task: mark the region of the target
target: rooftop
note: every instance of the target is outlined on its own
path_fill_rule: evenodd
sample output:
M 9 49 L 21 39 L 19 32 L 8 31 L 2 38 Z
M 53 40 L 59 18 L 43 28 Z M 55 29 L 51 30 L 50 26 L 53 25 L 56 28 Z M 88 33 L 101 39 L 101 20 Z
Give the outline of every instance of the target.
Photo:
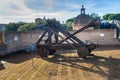
M 80 13 L 81 12 L 75 19 L 73 23 L 73 30 L 76 30 L 82 27 L 88 23 L 93 20 L 90 16 L 86 14 L 85 9 L 83 4 L 81 9 Z

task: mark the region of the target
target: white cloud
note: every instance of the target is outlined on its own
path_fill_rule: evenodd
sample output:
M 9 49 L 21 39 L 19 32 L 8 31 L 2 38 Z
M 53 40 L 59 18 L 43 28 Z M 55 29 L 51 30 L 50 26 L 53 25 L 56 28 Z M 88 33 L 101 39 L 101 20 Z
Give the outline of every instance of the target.
M 25 2 L 28 0 L 0 0 L 0 23 L 16 22 L 20 21 L 33 22 L 35 18 L 39 18 L 37 17 L 43 18 L 45 16 L 48 18 L 55 18 L 61 21 L 65 21 L 67 19 L 78 15 L 80 11 L 81 5 L 83 4 L 79 3 L 81 4 L 71 3 L 67 3 L 61 2 L 57 0 L 41 0 L 45 7 L 48 7 L 49 9 L 53 9 L 53 13 L 52 11 L 48 12 L 41 12 L 44 10 L 35 10 L 31 9 L 27 6 Z M 103 13 L 112 12 L 113 12 L 114 9 L 114 12 L 117 12 L 119 7 L 116 5 L 120 5 L 118 3 L 114 3 L 113 2 L 112 7 L 107 7 L 101 8 L 95 7 L 96 5 L 99 6 L 97 2 L 88 1 L 84 4 L 86 9 L 86 13 L 88 13 L 94 12 L 98 13 L 102 15 Z M 54 4 L 58 3 L 57 4 L 61 3 L 60 6 L 62 3 L 63 7 L 62 5 L 63 9 L 65 5 L 66 9 L 62 10 L 57 10 L 57 13 L 55 9 L 54 11 Z M 73 12 L 69 10 L 79 10 L 77 11 L 73 11 Z M 110 4 L 112 3 L 107 3 Z
M 1 12 L 5 13 L 0 15 L 1 17 L 2 15 L 9 16 L 13 16 L 16 15 L 14 16 L 20 15 L 24 15 L 32 12 L 31 11 L 28 7 L 27 9 L 27 7 L 24 3 L 25 0 L 1 0 L 0 3 L 0 4 L 2 8 L 0 8 L 0 12 Z M 18 7 L 16 8 L 15 9 L 11 7 L 14 5 L 16 5 L 13 7 Z
M 69 15 L 70 12 L 64 11 L 59 11 L 61 12 L 47 13 L 40 13 L 42 12 L 38 13 L 34 12 L 30 15 L 23 16 L 25 15 L 21 16 L 2 16 L 0 19 L 1 23 L 7 22 L 5 23 L 12 22 L 17 22 L 21 21 L 30 22 L 34 22 L 34 19 L 39 17 L 42 18 L 45 16 L 47 17 L 45 18 L 55 18 L 61 21 L 63 21 L 67 20 L 67 19 L 75 16 L 76 15 L 78 14 L 74 12 L 71 12 L 71 15 L 70 13 Z
M 24 3 L 25 0 L 1 0 L 0 3 L 0 8 L 1 6 L 0 11 L 0 20 L 1 22 L 0 23 L 16 22 L 16 21 L 21 19 L 22 21 L 23 19 L 24 18 L 20 18 L 24 16 L 29 14 L 32 13 L 32 12 L 33 11 L 28 8 L 27 7 Z M 14 6 L 12 7 L 12 5 L 16 5 Z M 16 8 L 12 8 L 14 7 L 18 7 Z M 17 17 L 20 16 L 21 16 L 21 17 Z
M 73 12 L 65 11 L 51 12 L 50 13 L 42 12 L 39 10 L 33 10 L 28 8 L 25 4 L 25 0 L 1 0 L 0 3 L 1 3 L 0 6 L 3 8 L 0 8 L 0 12 L 4 12 L 4 14 L 0 14 L 0 21 L 1 21 L 0 23 L 16 22 L 23 21 L 29 22 L 33 22 L 35 18 L 39 18 L 37 17 L 43 18 L 45 16 L 48 18 L 55 18 L 62 21 L 64 20 L 64 21 L 69 18 L 73 16 L 72 15 L 75 13 Z M 50 4 L 51 7 L 53 7 L 54 0 L 50 0 L 48 1 L 44 0 L 44 3 L 47 4 L 45 5 Z M 11 8 L 11 5 L 15 5 L 18 7 L 16 8 Z M 72 14 L 69 14 L 70 13 Z
M 27 7 L 24 2 L 26 0 L 1 0 L 0 3 L 1 9 L 0 7 L 0 12 L 3 12 L 1 13 L 0 14 L 0 20 L 1 22 L 0 23 L 17 22 L 20 21 L 25 21 L 29 22 L 34 21 L 35 18 L 39 17 L 48 16 L 46 17 L 50 17 L 54 16 L 52 17 L 56 16 L 54 17 L 61 15 L 62 13 L 61 12 L 53 13 L 41 13 L 40 11 L 32 10 Z M 17 6 L 18 8 L 17 9 L 11 8 L 11 4 L 12 6 L 13 4 Z M 50 1 L 46 2 L 52 5 L 52 3 L 53 5 L 52 0 L 48 0 Z
M 63 15 L 64 17 L 68 15 L 68 12 L 63 11 L 55 12 L 48 13 L 37 11 L 39 10 L 32 10 L 28 8 L 25 4 L 25 0 L 1 0 L 0 3 L 1 9 L 0 7 L 0 12 L 2 12 L 5 14 L 1 14 L 0 17 L 0 21 L 1 21 L 0 23 L 16 22 L 23 21 L 29 22 L 33 22 L 35 18 L 39 17 L 43 18 L 45 16 L 48 18 L 54 18 L 54 17 L 60 20 L 62 20 Z M 50 0 L 48 1 L 44 0 L 45 4 L 50 4 L 51 6 L 52 7 L 54 0 Z M 17 6 L 17 9 L 11 8 L 11 4 L 12 6 L 13 4 Z

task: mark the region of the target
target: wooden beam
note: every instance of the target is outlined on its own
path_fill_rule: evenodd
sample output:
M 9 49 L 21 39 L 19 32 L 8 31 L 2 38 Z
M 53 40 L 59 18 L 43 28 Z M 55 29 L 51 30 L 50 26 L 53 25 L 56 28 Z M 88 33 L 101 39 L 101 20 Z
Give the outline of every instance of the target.
M 71 44 L 70 46 L 69 44 L 52 44 L 51 49 L 54 49 L 54 50 L 66 50 L 67 49 L 69 50 L 69 49 L 72 49 L 72 50 L 77 50 L 77 48 L 80 48 L 81 47 L 79 44 Z M 38 45 L 38 48 L 44 47 L 49 50 L 48 47 L 49 45 L 48 44 L 40 44 Z M 73 47 L 74 45 L 76 48 Z M 72 45 L 72 46 L 71 46 Z
M 84 43 L 79 39 L 75 36 L 70 33 L 71 32 L 66 31 L 61 27 L 59 27 L 60 32 L 66 34 L 70 36 L 69 40 L 71 38 L 78 42 L 80 45 L 84 45 Z M 65 39 L 64 41 L 66 41 Z M 60 43 L 59 42 L 59 44 L 60 44 Z
M 58 31 L 54 34 L 55 42 L 56 43 L 58 43 L 58 35 L 55 35 L 58 34 L 59 32 Z
M 69 40 L 73 42 L 75 44 L 77 44 L 73 39 L 69 38 Z M 67 38 L 69 35 L 65 33 L 62 31 L 62 32 Z
M 54 30 L 47 26 L 48 29 L 52 32 L 58 36 L 62 39 L 64 39 L 61 35 L 57 34 Z M 76 49 L 76 47 L 72 45 L 67 41 L 66 40 L 67 43 L 75 49 Z
M 67 37 L 63 40 L 58 43 L 60 44 L 70 38 L 71 38 L 71 36 L 75 35 L 80 32 L 81 32 L 90 27 L 94 24 L 95 24 L 95 22 L 99 19 L 95 19 L 93 20 L 86 25 L 81 28 L 72 34 Z
M 40 44 L 39 43 L 48 31 L 49 30 L 45 30 L 41 35 L 41 36 L 36 43 L 36 44 Z
M 48 41 L 48 37 L 45 41 L 45 43 L 48 43 L 49 39 Z M 53 34 L 54 33 L 51 33 L 51 37 Z
M 49 49 L 52 45 L 52 33 L 49 29 L 48 31 L 48 41 Z

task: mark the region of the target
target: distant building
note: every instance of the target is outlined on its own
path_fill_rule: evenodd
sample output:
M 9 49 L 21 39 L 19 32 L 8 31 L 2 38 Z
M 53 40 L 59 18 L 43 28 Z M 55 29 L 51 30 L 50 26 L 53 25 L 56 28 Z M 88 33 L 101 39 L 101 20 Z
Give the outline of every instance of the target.
M 81 12 L 76 18 L 73 23 L 73 30 L 77 30 L 81 28 L 89 22 L 93 20 L 89 15 L 85 14 L 85 9 L 83 5 L 82 6 L 81 11 L 79 12 Z M 93 29 L 93 28 L 92 27 L 92 29 Z

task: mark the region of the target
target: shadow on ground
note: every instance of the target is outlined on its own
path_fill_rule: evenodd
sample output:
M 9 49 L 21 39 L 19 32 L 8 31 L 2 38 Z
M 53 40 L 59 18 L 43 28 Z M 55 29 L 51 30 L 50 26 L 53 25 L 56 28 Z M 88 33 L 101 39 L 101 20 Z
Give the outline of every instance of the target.
M 104 45 L 102 46 L 103 45 L 100 46 L 94 50 L 97 51 L 101 51 L 114 50 L 120 50 L 120 45 Z
M 108 79 L 109 80 L 119 80 L 120 78 L 120 59 L 116 59 L 111 57 L 108 58 L 99 56 L 95 56 L 94 58 L 90 59 L 86 59 L 86 60 L 78 58 L 79 57 L 71 57 L 67 56 L 66 58 L 66 56 L 58 55 L 59 56 L 55 56 L 51 58 L 43 58 L 44 60 L 57 64 L 59 64 L 72 67 L 79 69 L 85 70 L 93 73 L 98 74 L 104 77 L 107 77 Z M 82 63 L 87 63 L 93 65 L 91 66 L 87 66 L 80 64 Z M 100 66 L 105 67 L 103 68 L 108 68 L 108 72 L 104 71 Z M 97 69 L 97 70 L 93 68 L 96 67 Z
M 20 51 L 18 52 L 12 53 L 8 55 L 1 57 L 0 56 L 0 60 L 12 63 L 18 64 L 31 59 L 39 55 L 37 53 L 31 54 L 33 53 L 27 53 L 24 51 Z M 99 48 L 95 49 L 95 51 L 99 51 L 110 50 L 120 50 L 120 46 L 100 46 Z M 69 53 L 73 53 L 74 51 L 69 51 Z M 75 52 L 76 52 L 77 51 L 75 51 Z
M 28 53 L 24 51 L 18 51 L 20 52 L 16 52 L 5 56 L 0 57 L 0 60 L 3 61 L 17 64 L 24 62 L 33 58 L 37 56 L 39 54 L 35 53 Z
M 120 59 L 112 58 L 114 57 L 108 57 L 110 58 L 99 56 L 95 56 L 94 58 L 85 60 L 80 58 L 76 56 L 75 57 L 70 56 L 57 55 L 55 56 L 51 57 L 53 58 L 41 58 L 47 61 L 52 63 L 59 64 L 72 67 L 79 69 L 85 70 L 90 72 L 98 74 L 104 77 L 108 77 L 108 80 L 119 80 L 120 78 Z M 39 55 L 36 53 L 33 54 L 33 55 L 30 53 L 22 52 L 18 52 L 16 53 L 2 57 L 1 56 L 0 61 L 4 61 L 12 63 L 18 64 L 31 59 Z M 98 51 L 109 50 L 120 50 L 120 48 L 118 45 L 115 49 L 114 45 L 113 47 L 105 47 L 107 48 L 103 47 L 105 48 L 101 47 L 104 48 L 99 50 L 98 48 Z M 1 62 L 0 64 L 0 70 L 4 69 L 5 68 L 3 64 Z M 85 66 L 80 63 L 87 63 L 93 65 L 91 66 Z M 107 68 L 108 70 L 106 73 L 100 66 L 104 67 L 102 68 Z M 96 67 L 97 69 L 97 70 L 93 68 Z

